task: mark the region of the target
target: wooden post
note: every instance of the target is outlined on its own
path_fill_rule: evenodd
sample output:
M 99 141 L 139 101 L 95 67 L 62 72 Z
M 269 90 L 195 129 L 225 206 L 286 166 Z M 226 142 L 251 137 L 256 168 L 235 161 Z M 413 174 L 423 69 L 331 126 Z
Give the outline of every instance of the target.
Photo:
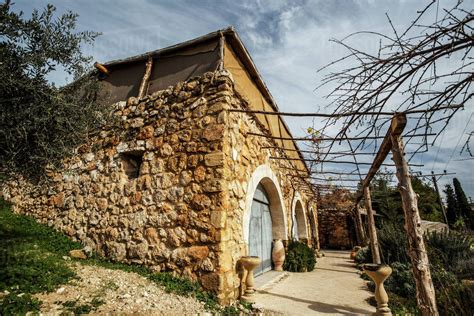
M 444 205 L 442 202 L 437 183 L 436 175 L 435 177 L 433 170 L 432 173 L 432 180 L 434 184 L 435 189 L 437 194 L 437 200 L 440 205 L 444 218 L 445 222 L 448 226 L 448 231 L 449 229 L 449 225 Z
M 148 89 L 148 84 L 151 73 L 152 68 L 153 64 L 153 58 L 151 57 L 149 57 L 146 63 L 146 66 L 145 73 L 142 80 L 139 90 L 138 99 L 142 99 L 146 94 Z
M 422 234 L 421 225 L 421 220 L 417 205 L 417 197 L 412 187 L 407 163 L 404 157 L 403 144 L 400 133 L 392 133 L 391 138 L 393 159 L 397 169 L 396 173 L 399 183 L 398 187 L 401 195 L 402 202 L 405 218 L 405 229 L 407 233 L 408 243 L 408 253 L 411 260 L 412 271 L 416 282 L 416 295 L 418 307 L 423 315 L 439 315 L 436 303 L 436 298 L 431 276 L 428 257 Z M 397 121 L 406 122 L 406 115 L 396 115 L 392 120 L 392 127 L 396 126 Z
M 381 264 L 377 234 L 375 226 L 375 222 L 373 213 L 371 200 L 370 191 L 369 187 L 364 187 L 364 195 L 365 205 L 367 213 L 368 224 L 368 228 L 370 240 L 370 246 L 372 254 L 373 263 L 377 264 Z
M 365 232 L 363 227 L 362 220 L 360 212 L 360 208 L 357 204 L 352 210 L 353 217 L 354 217 L 355 228 L 356 233 L 357 243 L 360 247 L 366 245 L 366 241 Z
M 360 245 L 363 246 L 367 244 L 367 240 L 365 230 L 363 224 L 359 205 L 356 205 L 356 210 L 355 208 L 356 216 L 356 220 L 358 227 L 359 232 L 361 241 L 360 240 Z

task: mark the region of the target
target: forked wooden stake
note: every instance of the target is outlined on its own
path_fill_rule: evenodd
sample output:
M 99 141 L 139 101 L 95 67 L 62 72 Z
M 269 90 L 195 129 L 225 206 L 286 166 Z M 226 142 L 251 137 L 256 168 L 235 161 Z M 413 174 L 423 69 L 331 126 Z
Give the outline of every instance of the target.
M 377 233 L 375 225 L 374 217 L 371 200 L 370 191 L 369 187 L 364 187 L 364 195 L 365 205 L 367 213 L 368 224 L 368 228 L 370 239 L 370 246 L 372 254 L 373 262 L 375 264 L 381 264 L 381 260 L 380 256 L 378 240 Z
M 402 139 L 399 133 L 392 133 L 391 138 L 393 159 L 397 169 L 396 175 L 399 181 L 399 190 L 401 197 L 405 220 L 405 228 L 408 240 L 408 253 L 411 260 L 412 270 L 416 283 L 417 303 L 422 315 L 439 315 L 436 303 L 435 291 L 432 281 L 429 264 L 429 260 L 423 238 L 421 227 L 421 220 L 418 209 L 417 202 L 417 196 L 413 190 L 407 163 L 404 157 L 403 148 L 404 148 Z M 396 115 L 392 120 L 392 127 L 396 127 L 399 123 L 403 124 L 407 121 L 405 115 Z

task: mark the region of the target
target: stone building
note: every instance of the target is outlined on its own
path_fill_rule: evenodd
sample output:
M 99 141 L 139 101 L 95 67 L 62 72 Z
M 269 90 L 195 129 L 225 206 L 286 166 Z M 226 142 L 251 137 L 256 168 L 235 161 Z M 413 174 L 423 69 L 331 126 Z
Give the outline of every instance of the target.
M 14 204 L 14 211 L 30 215 L 80 241 L 102 255 L 121 262 L 143 264 L 156 271 L 173 271 L 178 275 L 197 280 L 207 289 L 216 293 L 222 303 L 231 302 L 239 296 L 239 259 L 246 255 L 259 255 L 263 260 L 259 273 L 272 269 L 271 254 L 272 240 L 300 239 L 317 249 L 317 216 L 314 196 L 305 185 L 304 177 L 309 175 L 297 146 L 291 139 L 289 128 L 279 116 L 248 113 L 248 110 L 279 111 L 243 44 L 234 30 L 227 28 L 187 42 L 141 55 L 105 64 L 100 68 L 103 91 L 114 110 L 120 129 L 105 127 L 88 143 L 78 148 L 76 154 L 65 162 L 62 170 L 49 170 L 50 181 L 36 186 L 20 179 L 2 187 L 2 195 Z
M 357 240 L 355 228 L 356 226 L 352 214 L 347 210 L 341 210 L 337 208 L 328 208 L 324 209 L 318 208 L 318 230 L 320 247 L 324 249 L 351 249 L 357 245 Z

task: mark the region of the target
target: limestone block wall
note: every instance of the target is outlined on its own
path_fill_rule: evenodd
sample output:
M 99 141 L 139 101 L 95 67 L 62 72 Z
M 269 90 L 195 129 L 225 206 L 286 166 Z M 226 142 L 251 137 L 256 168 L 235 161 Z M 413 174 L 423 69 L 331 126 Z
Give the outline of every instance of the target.
M 225 116 L 223 103 L 231 86 L 225 73 L 208 73 L 203 76 L 153 94 L 142 100 L 131 98 L 126 102 L 117 102 L 115 113 L 120 122 L 120 129 L 105 129 L 89 143 L 78 149 L 77 155 L 65 162 L 64 169 L 50 171 L 50 182 L 34 185 L 18 180 L 2 187 L 2 195 L 13 203 L 15 212 L 30 215 L 91 247 L 100 254 L 121 262 L 144 264 L 158 271 L 173 271 L 179 275 L 199 280 L 206 289 L 217 292 L 223 287 L 220 276 L 220 242 L 223 237 L 223 220 L 226 201 L 222 179 L 228 171 L 224 169 L 223 134 L 225 130 Z
M 356 245 L 355 225 L 351 217 L 347 211 L 335 209 L 319 209 L 318 212 L 319 227 L 318 225 L 319 235 L 319 240 L 322 248 L 337 249 L 350 249 Z
M 305 215 L 303 219 L 309 245 L 318 248 L 317 234 L 311 227 L 317 227 L 317 220 L 315 199 L 308 191 L 307 186 L 303 185 L 294 165 L 288 160 L 273 159 L 269 157 L 285 157 L 283 151 L 276 149 L 270 149 L 266 148 L 280 145 L 270 138 L 248 135 L 249 132 L 261 134 L 267 132 L 253 115 L 246 113 L 229 112 L 226 125 L 227 135 L 224 140 L 225 167 L 226 173 L 225 182 L 228 207 L 226 214 L 226 236 L 221 240 L 223 252 L 222 266 L 226 285 L 224 295 L 228 298 L 237 298 L 240 284 L 239 275 L 239 259 L 243 256 L 248 255 L 248 237 L 250 211 L 253 195 L 257 186 L 261 182 L 269 195 L 274 239 L 290 240 L 292 235 L 293 215 L 297 202 L 302 204 Z M 244 95 L 240 95 L 234 90 L 231 94 L 229 108 L 244 109 L 249 106 Z M 311 217 L 309 210 L 313 211 Z
M 105 128 L 86 144 L 77 149 L 77 154 L 65 162 L 62 170 L 49 170 L 49 180 L 36 185 L 18 179 L 2 186 L 1 194 L 14 205 L 14 212 L 30 215 L 90 247 L 101 255 L 116 261 L 146 265 L 157 271 L 172 271 L 178 275 L 197 280 L 207 289 L 216 293 L 223 304 L 238 298 L 240 284 L 238 260 L 248 253 L 248 218 L 254 190 L 261 180 L 270 196 L 276 238 L 287 240 L 291 238 L 295 205 L 300 205 L 300 213 L 304 212 L 304 220 L 309 244 L 318 247 L 317 235 L 312 233 L 317 225 L 316 208 L 313 197 L 301 186 L 291 161 L 270 159 L 270 157 L 284 157 L 284 152 L 263 147 L 279 145 L 270 139 L 248 135 L 248 131 L 264 134 L 265 130 L 251 114 L 227 112 L 228 108 L 248 108 L 246 98 L 235 91 L 232 76 L 225 69 L 180 83 L 139 100 L 133 97 L 115 105 L 114 116 L 120 121 L 118 128 Z

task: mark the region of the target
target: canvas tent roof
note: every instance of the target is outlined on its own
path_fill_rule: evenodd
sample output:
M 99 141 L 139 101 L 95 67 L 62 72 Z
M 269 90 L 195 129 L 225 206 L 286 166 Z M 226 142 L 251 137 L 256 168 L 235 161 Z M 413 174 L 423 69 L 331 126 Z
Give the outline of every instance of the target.
M 165 89 L 169 86 L 203 74 L 209 71 L 215 71 L 221 64 L 232 73 L 236 83 L 236 90 L 248 99 L 251 110 L 278 111 L 278 107 L 263 80 L 247 50 L 233 27 L 228 27 L 182 43 L 131 57 L 112 61 L 104 63 L 111 73 L 103 82 L 105 90 L 109 95 L 110 102 L 115 102 L 125 100 L 129 97 L 138 95 L 138 90 L 145 71 L 145 63 L 149 58 L 153 58 L 153 69 L 149 81 L 148 94 L 160 90 Z M 257 118 L 270 132 L 273 136 L 284 137 L 292 137 L 288 127 L 281 117 L 257 114 Z M 290 149 L 299 149 L 297 144 L 290 140 L 276 140 L 278 146 Z M 290 158 L 303 158 L 299 151 L 285 151 Z M 308 170 L 306 164 L 300 159 L 294 163 L 302 170 Z

